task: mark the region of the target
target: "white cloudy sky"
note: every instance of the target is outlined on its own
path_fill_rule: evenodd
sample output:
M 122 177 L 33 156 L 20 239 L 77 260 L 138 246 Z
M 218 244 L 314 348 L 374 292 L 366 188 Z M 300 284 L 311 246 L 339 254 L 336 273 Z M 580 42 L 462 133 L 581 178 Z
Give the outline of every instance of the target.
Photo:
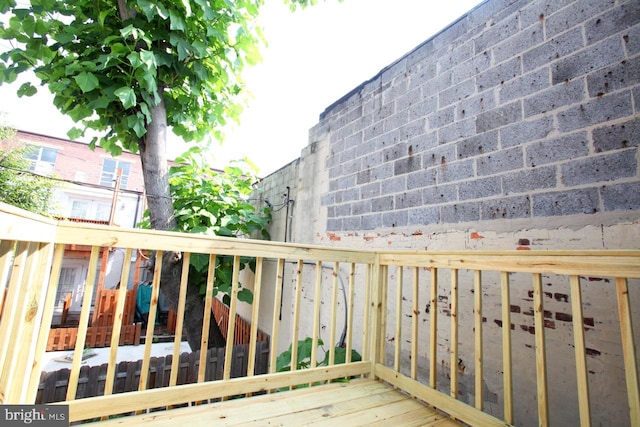
M 298 157 L 308 141 L 308 130 L 316 124 L 320 113 L 351 90 L 375 75 L 383 68 L 444 28 L 481 2 L 480 0 L 451 0 L 446 2 L 431 0 L 327 0 L 314 7 L 293 13 L 280 0 L 267 0 L 259 19 L 269 46 L 262 50 L 263 62 L 245 71 L 244 78 L 254 97 L 242 116 L 240 126 L 227 131 L 227 140 L 223 145 L 215 147 L 216 167 L 223 167 L 229 160 L 246 156 L 258 166 L 261 175 L 265 176 Z M 14 94 L 18 85 L 0 86 L 0 112 L 4 112 L 8 123 L 19 129 L 65 138 L 72 123 L 53 108 L 47 90 L 42 88 L 34 98 L 18 99 Z M 173 140 L 169 152 L 181 153 L 180 144 Z

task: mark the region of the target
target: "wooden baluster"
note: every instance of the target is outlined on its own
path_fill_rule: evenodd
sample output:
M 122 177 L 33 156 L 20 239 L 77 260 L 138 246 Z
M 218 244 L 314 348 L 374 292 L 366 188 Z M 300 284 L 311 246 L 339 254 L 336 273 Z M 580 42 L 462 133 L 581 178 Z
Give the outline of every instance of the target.
M 230 301 L 226 341 L 225 350 L 225 358 L 223 375 L 223 379 L 226 380 L 230 379 L 231 375 L 233 349 L 234 345 L 235 329 L 235 320 L 237 309 L 237 297 L 239 285 L 240 263 L 240 256 L 235 255 L 233 259 L 232 282 L 232 287 L 230 297 Z
M 335 356 L 337 319 L 337 315 L 339 275 L 339 263 L 335 261 L 333 271 L 332 297 L 331 310 L 331 315 L 329 351 L 329 364 L 330 366 L 335 364 Z
M 549 424 L 548 413 L 548 402 L 547 379 L 546 359 L 544 329 L 544 311 L 542 295 L 542 281 L 540 273 L 534 273 L 533 278 L 534 306 L 535 338 L 536 350 L 537 386 L 538 412 L 538 418 L 539 426 L 546 426 Z
M 458 269 L 451 269 L 451 330 L 450 353 L 450 395 L 455 399 L 457 398 L 458 384 L 457 378 L 458 368 Z
M 284 259 L 278 257 L 276 269 L 276 277 L 273 304 L 273 313 L 271 333 L 269 371 L 270 374 L 276 372 L 276 366 L 278 343 L 281 318 L 282 290 L 283 285 Z
M 215 276 L 216 254 L 210 254 L 206 284 L 205 298 L 205 302 L 202 333 L 199 357 L 199 364 L 197 382 L 204 382 L 206 374 L 206 362 L 209 344 L 208 342 L 211 325 L 212 309 L 213 300 L 215 296 L 213 291 L 215 282 Z
M 364 309 L 363 318 L 362 345 L 362 359 L 366 361 L 370 353 L 369 349 L 371 337 L 371 330 L 370 325 L 371 311 L 373 308 L 371 302 L 372 289 L 375 284 L 373 270 L 374 266 L 370 264 L 366 266 L 365 281 Z
M 436 389 L 437 385 L 437 341 L 438 337 L 437 328 L 437 315 L 438 307 L 437 303 L 438 285 L 437 275 L 439 270 L 433 266 L 431 269 L 431 284 L 430 307 L 430 348 L 429 352 L 430 356 L 430 370 L 429 368 L 430 376 L 429 384 L 431 388 Z
M 629 298 L 627 278 L 616 278 L 616 285 L 622 344 L 628 399 L 629 404 L 631 425 L 636 426 L 640 426 L 640 388 L 638 380 L 638 372 L 631 313 L 631 306 Z
M 481 411 L 483 408 L 483 333 L 482 335 L 483 327 L 482 292 L 482 275 L 480 270 L 474 270 L 474 307 L 475 329 L 475 407 Z
M 294 309 L 292 325 L 291 359 L 291 372 L 297 370 L 298 348 L 299 324 L 302 287 L 303 260 L 299 259 L 297 264 L 296 279 L 294 299 Z
M 501 272 L 501 295 L 502 317 L 502 335 L 503 361 L 504 413 L 504 420 L 509 424 L 513 424 L 513 393 L 511 339 L 510 301 L 510 295 L 509 272 Z
M 379 363 L 384 365 L 386 360 L 386 337 L 387 315 L 387 298 L 388 276 L 388 265 L 382 265 L 382 277 L 380 294 L 381 308 L 380 315 L 379 341 Z
M 576 275 L 570 275 L 571 298 L 573 330 L 576 361 L 576 368 L 580 421 L 581 427 L 587 427 L 591 425 L 587 366 L 584 333 L 582 302 L 580 278 Z
M 313 320 L 312 342 L 310 366 L 313 368 L 317 366 L 318 338 L 320 327 L 320 311 L 321 301 L 322 279 L 322 261 L 316 261 L 316 271 L 315 290 Z
M 418 352 L 419 332 L 418 334 L 419 324 L 419 268 L 414 266 L 413 270 L 412 293 L 412 326 L 411 349 L 411 379 L 417 379 L 418 361 L 419 356 Z
M 259 321 L 259 311 L 261 292 L 263 261 L 263 257 L 258 257 L 256 262 L 253 293 L 252 312 L 250 328 L 249 351 L 249 356 L 247 376 L 253 376 L 255 368 L 255 361 L 257 337 Z
M 93 291 L 95 284 L 95 273 L 97 269 L 100 250 L 100 246 L 93 246 L 91 250 L 86 280 L 81 308 L 81 312 L 79 321 L 77 337 L 75 345 L 71 370 L 68 382 L 66 398 L 67 401 L 75 399 L 76 395 L 83 352 L 85 345 L 91 307 L 91 302 L 93 295 Z
M 349 364 L 352 360 L 352 348 L 353 344 L 352 341 L 353 329 L 354 307 L 355 283 L 355 263 L 351 263 L 350 266 L 348 283 L 347 322 L 346 329 L 347 327 L 346 346 L 346 357 L 345 362 Z
M 403 266 L 397 266 L 396 297 L 396 310 L 394 342 L 394 370 L 398 373 L 400 370 L 401 347 L 402 341 L 402 309 L 403 287 Z

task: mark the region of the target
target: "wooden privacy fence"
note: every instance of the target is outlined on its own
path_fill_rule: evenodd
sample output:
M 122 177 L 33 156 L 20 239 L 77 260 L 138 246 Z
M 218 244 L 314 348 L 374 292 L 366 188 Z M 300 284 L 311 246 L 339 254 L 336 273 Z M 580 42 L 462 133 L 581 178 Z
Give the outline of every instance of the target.
M 104 289 L 99 289 L 96 296 L 94 314 L 93 312 L 92 326 L 112 326 L 114 323 L 114 317 L 116 313 L 116 308 L 118 296 L 118 290 Z M 122 314 L 123 319 L 122 321 L 123 325 L 133 325 L 136 302 L 136 290 L 127 290 L 126 293 L 124 307 Z
M 42 373 L 35 404 L 42 404 L 65 401 L 66 397 L 71 369 L 62 369 L 57 371 Z M 95 366 L 81 366 L 80 371 L 75 399 L 104 395 L 108 363 Z M 116 378 L 113 384 L 113 393 L 129 392 L 138 390 L 143 360 L 118 362 L 116 370 Z M 150 357 L 147 389 L 169 387 L 173 362 L 173 354 L 162 357 Z M 177 385 L 197 383 L 200 361 L 200 351 L 180 354 L 177 369 Z M 205 381 L 222 380 L 225 358 L 225 348 L 213 348 L 206 352 L 205 367 Z M 235 345 L 232 352 L 231 373 L 232 378 L 247 376 L 247 369 L 248 345 Z M 255 366 L 255 375 L 268 373 L 269 349 L 268 341 L 257 342 Z
M 226 339 L 229 325 L 229 307 L 216 298 L 212 298 L 212 308 L 214 317 L 216 320 L 224 338 Z M 251 331 L 251 323 L 236 314 L 235 319 L 235 331 L 233 343 L 234 345 L 245 344 L 249 344 Z M 257 335 L 257 341 L 267 341 L 269 338 L 267 334 L 258 328 Z
M 91 348 L 109 347 L 112 335 L 117 301 L 118 290 L 110 290 L 100 289 L 97 293 L 93 319 L 91 325 L 87 329 L 85 346 Z M 133 324 L 136 300 L 135 291 L 127 289 L 124 306 L 122 326 L 119 338 L 119 345 L 136 345 L 140 344 L 141 328 L 141 323 Z M 46 351 L 54 351 L 67 350 L 75 348 L 79 327 L 51 328 L 47 344 Z M 65 298 L 65 305 L 63 311 L 62 326 L 68 312 L 68 306 L 70 295 Z
M 57 351 L 74 349 L 78 334 L 79 327 L 74 327 L 70 328 L 52 328 L 50 331 L 46 351 Z M 113 326 L 92 326 L 87 328 L 85 346 L 88 348 L 97 348 L 108 347 L 110 344 L 113 330 Z M 141 329 L 141 323 L 130 325 L 123 325 L 119 337 L 119 345 L 137 345 L 140 343 Z

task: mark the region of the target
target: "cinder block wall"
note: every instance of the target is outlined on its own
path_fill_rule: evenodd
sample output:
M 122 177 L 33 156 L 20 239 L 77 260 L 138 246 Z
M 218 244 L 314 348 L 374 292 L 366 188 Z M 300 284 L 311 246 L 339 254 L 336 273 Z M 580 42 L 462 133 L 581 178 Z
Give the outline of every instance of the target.
M 330 155 L 326 161 L 329 177 L 329 190 L 321 197 L 328 212 L 327 231 L 338 232 L 513 219 L 537 220 L 575 215 L 598 216 L 609 212 L 639 214 L 640 194 L 638 161 L 640 86 L 640 4 L 636 1 L 508 1 L 487 1 L 324 111 L 319 120 L 331 129 Z
M 327 108 L 310 134 L 309 145 L 303 152 L 287 185 L 296 189 L 291 241 L 370 248 L 452 250 L 638 249 L 640 244 L 640 1 L 487 0 Z M 602 425 L 629 425 L 613 279 L 582 278 L 586 341 L 593 422 Z M 551 421 L 552 425 L 578 425 L 569 287 L 567 281 L 552 275 L 543 277 Z M 530 277 L 512 277 L 511 296 L 513 359 L 532 368 L 515 373 L 515 425 L 537 425 L 532 290 Z M 499 417 L 502 413 L 500 278 L 484 274 L 485 409 Z M 460 273 L 460 381 L 458 399 L 473 402 L 473 326 L 468 322 L 473 312 L 472 276 Z M 447 339 L 438 340 L 439 389 L 447 392 L 449 360 Z M 442 277 L 438 310 L 442 320 L 449 316 L 447 277 Z M 404 330 L 410 330 L 412 311 L 409 303 L 403 305 Z M 640 300 L 640 282 L 630 282 L 631 301 Z M 417 314 L 421 326 L 428 329 L 427 308 Z M 394 330 L 387 330 L 388 352 L 393 350 Z M 421 352 L 419 366 L 428 366 L 428 352 Z M 285 273 L 285 284 L 293 284 L 293 273 Z M 640 310 L 633 311 L 635 325 L 640 325 Z M 302 327 L 310 331 L 311 319 L 302 320 Z M 636 340 L 640 341 L 640 327 L 635 327 Z M 403 345 L 410 345 L 410 337 L 402 337 Z M 284 311 L 283 322 L 292 314 Z M 321 319 L 321 330 L 329 326 Z M 282 227 L 276 218 L 273 227 Z

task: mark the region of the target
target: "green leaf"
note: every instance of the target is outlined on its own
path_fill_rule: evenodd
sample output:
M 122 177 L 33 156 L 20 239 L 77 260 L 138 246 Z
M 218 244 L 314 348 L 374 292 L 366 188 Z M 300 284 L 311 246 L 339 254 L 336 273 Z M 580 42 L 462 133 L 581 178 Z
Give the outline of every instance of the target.
M 342 347 L 336 347 L 334 357 L 334 364 L 342 364 L 346 363 L 346 348 Z M 361 355 L 357 351 L 352 349 L 351 354 L 351 362 L 362 361 Z M 323 361 L 322 362 L 322 366 L 329 366 L 329 357 L 331 353 L 327 352 Z
M 37 91 L 37 87 L 36 89 L 30 82 L 25 82 L 27 83 L 22 84 L 17 91 L 17 95 L 20 97 L 26 96 L 28 97 L 33 95 L 38 92 Z
M 68 136 L 70 140 L 74 141 L 84 135 L 84 131 L 81 129 L 74 127 L 67 132 L 67 136 Z
M 10 8 L 15 6 L 16 5 L 15 0 L 0 0 L 0 13 L 4 13 L 8 11 Z
M 85 93 L 89 92 L 95 89 L 99 86 L 99 81 L 97 77 L 92 73 L 86 72 L 82 72 L 74 77 L 74 79 L 84 94 Z
M 137 99 L 135 93 L 133 89 L 129 87 L 120 87 L 113 92 L 119 99 L 125 108 L 130 108 L 136 105 Z
M 98 21 L 101 27 L 104 27 L 105 19 L 111 12 L 110 8 L 105 10 L 101 11 L 98 18 Z
M 182 31 L 186 31 L 187 29 L 186 24 L 182 17 L 178 13 L 178 12 L 173 9 L 169 9 L 170 25 L 170 29 L 173 30 Z
M 208 270 L 209 256 L 205 254 L 201 254 L 193 253 L 191 256 L 190 260 L 190 264 L 199 272 L 205 272 Z
M 133 129 L 137 137 L 140 138 L 146 134 L 146 129 L 144 117 L 141 112 L 135 115 L 131 115 L 127 117 L 127 126 L 131 129 Z
M 238 300 L 246 303 L 251 304 L 253 303 L 253 294 L 250 290 L 246 288 L 243 288 L 238 291 L 237 297 L 238 295 Z
M 137 52 L 132 52 L 127 55 L 127 58 L 129 62 L 133 68 L 138 68 L 143 63 L 140 59 L 140 54 Z
M 157 67 L 156 60 L 155 56 L 153 52 L 148 50 L 142 50 L 139 55 L 140 59 L 146 66 L 149 70 L 155 70 Z
M 98 109 L 104 109 L 108 107 L 110 103 L 110 99 L 106 96 L 102 96 L 93 100 L 87 104 L 89 108 L 91 108 L 95 110 Z

